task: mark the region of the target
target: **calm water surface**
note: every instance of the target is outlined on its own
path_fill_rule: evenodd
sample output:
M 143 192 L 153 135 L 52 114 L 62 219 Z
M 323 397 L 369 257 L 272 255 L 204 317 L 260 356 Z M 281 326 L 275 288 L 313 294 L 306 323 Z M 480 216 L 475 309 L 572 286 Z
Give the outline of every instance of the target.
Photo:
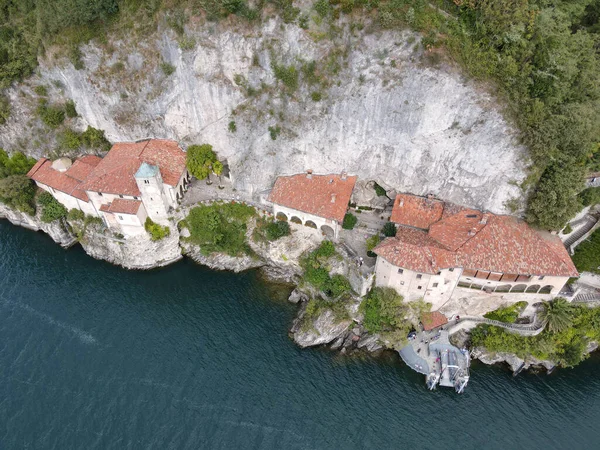
M 241 449 L 379 449 L 392 448 L 477 449 L 483 448 L 574 449 L 600 449 L 600 402 L 599 359 L 593 358 L 574 370 L 561 370 L 551 376 L 527 375 L 514 378 L 505 370 L 475 364 L 466 394 L 459 396 L 449 390 L 427 391 L 421 377 L 404 366 L 394 354 L 379 359 L 346 357 L 320 349 L 300 350 L 286 335 L 296 309 L 281 298 L 287 293 L 261 282 L 254 272 L 238 275 L 214 272 L 185 261 L 158 271 L 132 273 L 87 257 L 80 248 L 64 251 L 43 235 L 0 223 L 0 449 L 190 448 Z

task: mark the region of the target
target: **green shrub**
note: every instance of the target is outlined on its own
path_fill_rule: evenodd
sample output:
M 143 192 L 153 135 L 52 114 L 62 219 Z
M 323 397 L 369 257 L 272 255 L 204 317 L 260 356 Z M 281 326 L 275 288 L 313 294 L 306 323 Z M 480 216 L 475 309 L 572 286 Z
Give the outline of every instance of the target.
M 67 128 L 58 136 L 59 144 L 60 142 L 60 147 L 66 150 L 76 150 L 80 148 L 82 144 L 82 140 L 80 134 L 68 128 Z
M 376 183 L 374 183 L 374 189 L 376 193 L 376 195 L 383 197 L 387 195 L 386 192 L 386 190 L 378 184 Z
M 62 124 L 64 120 L 65 116 L 65 111 L 61 107 L 55 106 L 50 106 L 44 101 L 40 103 L 37 109 L 38 115 L 44 124 L 52 128 L 56 128 Z
M 81 210 L 73 208 L 68 211 L 67 218 L 70 221 L 82 221 L 85 219 L 85 215 Z
M 15 152 L 9 157 L 7 153 L 0 147 L 0 179 L 13 175 L 24 175 L 36 164 L 36 159 L 28 157 L 21 152 Z
M 0 179 L 0 202 L 4 203 L 9 206 L 31 215 L 35 214 L 35 207 L 34 198 L 36 190 L 35 186 L 31 179 L 24 175 L 11 175 Z
M 277 125 L 274 127 L 269 126 L 268 129 L 270 136 L 272 140 L 276 140 L 280 133 L 281 133 L 281 129 L 279 125 Z
M 299 76 L 298 71 L 295 66 L 291 65 L 290 66 L 280 65 L 273 63 L 272 68 L 275 78 L 280 81 L 291 91 L 295 91 L 298 87 L 299 82 L 298 81 Z
M 339 274 L 336 274 L 328 278 L 328 280 L 323 283 L 322 290 L 326 295 L 332 298 L 336 298 L 343 294 L 351 292 L 352 290 L 350 283 L 347 278 Z
M 65 112 L 68 118 L 74 118 L 78 116 L 76 109 L 75 102 L 72 100 L 68 100 L 65 104 Z
M 167 226 L 162 226 L 152 221 L 150 217 L 147 217 L 144 226 L 145 229 L 149 234 L 152 241 L 157 241 L 162 239 L 170 235 L 170 228 Z
M 357 217 L 350 213 L 346 213 L 343 221 L 342 228 L 349 230 L 352 230 L 355 226 L 358 220 Z
M 234 121 L 230 121 L 228 125 L 228 129 L 231 133 L 235 133 L 237 130 L 236 122 Z
M 247 221 L 256 214 L 255 208 L 239 203 L 232 202 L 230 203 L 216 203 L 194 207 L 190 212 L 186 220 L 190 234 L 189 241 L 200 246 L 202 253 L 206 255 L 216 252 L 226 253 L 232 256 L 239 256 L 253 253 L 246 242 Z
M 379 244 L 380 240 L 380 236 L 378 235 L 373 235 L 366 240 L 366 246 L 367 252 L 372 252 L 373 249 Z
M 522 301 L 505 307 L 501 307 L 493 311 L 484 314 L 484 318 L 485 317 L 492 320 L 496 320 L 502 322 L 510 323 L 514 323 L 525 308 L 528 302 Z
M 314 10 L 318 13 L 320 17 L 325 18 L 331 11 L 331 6 L 329 0 L 317 0 L 314 4 L 313 6 Z
M 43 222 L 48 223 L 61 219 L 67 216 L 67 209 L 59 202 L 48 192 L 45 191 L 39 195 L 37 199 L 38 203 L 42 208 L 41 216 L 40 217 Z
M 596 229 L 588 239 L 582 242 L 576 247 L 575 252 L 572 258 L 574 264 L 579 272 L 583 272 L 585 271 L 600 274 L 600 229 Z
M 103 151 L 108 151 L 111 146 L 110 142 L 105 137 L 104 131 L 88 126 L 86 130 L 81 134 L 82 141 L 87 148 Z
M 581 192 L 578 196 L 583 206 L 587 206 L 594 205 L 600 203 L 600 187 L 590 187 Z
M 47 97 L 48 95 L 47 87 L 44 85 L 39 85 L 34 88 L 34 92 L 38 95 L 40 96 Z
M 316 92 L 316 91 L 311 93 L 311 99 L 316 102 L 320 101 L 322 98 L 322 94 L 320 92 Z
M 327 240 L 322 242 L 320 246 L 301 259 L 301 265 L 304 270 L 304 280 L 318 289 L 326 293 L 335 291 L 337 292 L 338 287 L 333 287 L 331 284 L 331 280 L 327 266 L 327 260 L 336 253 L 334 244 L 330 241 Z M 336 283 L 340 282 L 339 278 Z
M 173 74 L 176 70 L 175 66 L 172 65 L 166 62 L 162 62 L 160 66 L 161 69 L 166 76 L 169 76 Z
M 397 229 L 396 225 L 392 222 L 386 222 L 383 228 L 382 229 L 382 233 L 387 237 L 393 237 L 396 235 Z
M 11 112 L 10 103 L 7 97 L 1 93 L 0 94 L 0 125 L 1 125 L 5 124 L 9 117 Z
M 266 236 L 269 241 L 273 241 L 278 239 L 282 237 L 290 235 L 290 227 L 287 221 L 273 221 L 269 222 L 266 228 Z

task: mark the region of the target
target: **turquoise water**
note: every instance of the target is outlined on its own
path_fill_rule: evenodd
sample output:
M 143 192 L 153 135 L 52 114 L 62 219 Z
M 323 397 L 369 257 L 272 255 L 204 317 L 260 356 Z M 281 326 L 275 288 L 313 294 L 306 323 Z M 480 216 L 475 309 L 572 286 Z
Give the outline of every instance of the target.
M 506 448 L 599 448 L 597 427 L 600 422 L 600 383 L 597 376 L 600 363 L 595 357 L 573 370 L 560 370 L 549 376 L 528 374 L 513 378 L 505 369 L 475 364 L 466 394 L 459 396 L 451 390 L 426 391 L 422 377 L 405 367 L 393 353 L 380 358 L 342 356 L 323 349 L 300 350 L 286 335 L 297 307 L 284 302 L 285 290 L 261 282 L 254 271 L 240 275 L 214 272 L 185 261 L 161 270 L 146 272 L 126 271 L 86 256 L 79 247 L 65 251 L 44 236 L 0 222 L 0 449 L 190 448 L 241 449 L 362 449 L 411 448 L 453 449 Z

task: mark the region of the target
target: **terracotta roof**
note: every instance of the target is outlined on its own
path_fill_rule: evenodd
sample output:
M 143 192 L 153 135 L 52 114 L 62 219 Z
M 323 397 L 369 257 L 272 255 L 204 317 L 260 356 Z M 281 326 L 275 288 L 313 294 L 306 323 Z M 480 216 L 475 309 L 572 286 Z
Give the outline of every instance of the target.
M 298 174 L 297 175 L 280 177 L 277 179 L 269 197 L 270 201 L 279 205 L 329 219 L 333 219 L 342 222 L 346 212 L 357 177 L 348 175 L 344 181 L 340 175 L 316 175 Z
M 35 181 L 48 186 L 54 189 L 77 198 L 86 202 L 90 201 L 87 195 L 81 188 L 81 183 L 98 164 L 102 159 L 91 155 L 87 155 L 77 159 L 66 172 L 60 172 L 52 168 L 52 162 L 45 158 L 41 158 L 26 175 Z
M 158 166 L 164 183 L 171 186 L 176 186 L 186 169 L 186 154 L 175 141 L 154 139 L 131 143 L 116 143 L 91 173 L 81 188 L 88 191 L 136 196 L 140 194 L 134 175 L 143 162 Z
M 458 267 L 469 269 L 513 274 L 560 276 L 579 276 L 577 271 L 561 241 L 556 235 L 532 229 L 526 223 L 511 216 L 501 216 L 460 208 L 456 214 L 450 215 L 431 226 L 429 232 L 403 227 L 399 227 L 396 237 L 387 239 L 377 246 L 373 251 L 396 266 L 419 272 L 434 274 L 443 268 Z
M 142 202 L 138 200 L 119 199 L 115 199 L 110 203 L 101 205 L 100 210 L 104 212 L 110 213 L 114 213 L 134 215 L 138 212 Z
M 438 311 L 434 311 L 432 312 L 428 312 L 422 313 L 421 318 L 421 322 L 425 331 L 428 331 L 433 329 L 444 325 L 448 323 L 447 317 Z
M 423 229 L 427 229 L 435 222 L 441 219 L 444 208 L 444 204 L 441 200 L 432 199 L 406 194 L 398 194 L 395 199 L 391 217 L 391 221 L 401 225 L 405 225 Z

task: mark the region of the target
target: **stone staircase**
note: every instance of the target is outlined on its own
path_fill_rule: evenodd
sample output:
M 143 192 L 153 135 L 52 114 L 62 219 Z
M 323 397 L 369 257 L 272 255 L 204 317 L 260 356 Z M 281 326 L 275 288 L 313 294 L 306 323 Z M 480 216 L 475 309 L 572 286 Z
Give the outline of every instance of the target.
M 573 302 L 582 303 L 596 302 L 600 302 L 600 292 L 587 292 L 579 294 L 574 298 Z
M 495 326 L 506 329 L 509 332 L 525 336 L 534 336 L 541 333 L 543 331 L 544 327 L 537 323 L 527 324 L 519 324 L 507 323 L 481 317 L 471 316 L 461 316 L 460 321 L 453 326 L 452 334 L 466 322 L 482 323 Z
M 575 232 L 565 239 L 563 243 L 565 247 L 569 250 L 573 244 L 574 244 L 587 234 L 597 223 L 599 219 L 597 215 L 592 215 L 590 214 L 585 217 L 585 221 L 582 226 L 578 228 Z

